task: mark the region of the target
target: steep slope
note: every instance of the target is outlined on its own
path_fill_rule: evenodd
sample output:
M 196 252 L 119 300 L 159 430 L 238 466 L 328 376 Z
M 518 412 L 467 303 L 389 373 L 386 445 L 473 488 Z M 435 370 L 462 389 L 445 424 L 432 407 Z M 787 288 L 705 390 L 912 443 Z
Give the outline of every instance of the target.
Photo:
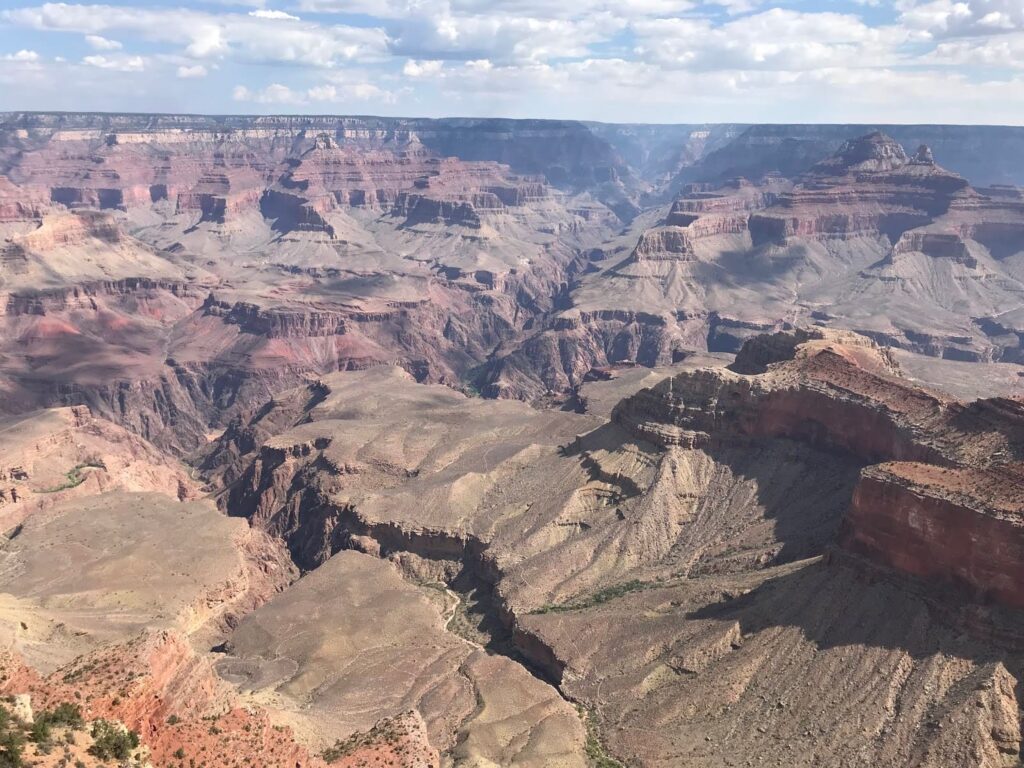
M 233 466 L 248 463 L 221 499 L 227 510 L 283 537 L 310 573 L 307 589 L 320 592 L 344 568 L 372 569 L 363 552 L 389 561 L 414 584 L 432 580 L 469 603 L 472 636 L 527 667 L 583 708 L 591 734 L 631 765 L 741 765 L 752 759 L 783 759 L 792 765 L 876 763 L 882 765 L 1014 764 L 1020 752 L 1019 670 L 1020 616 L 997 584 L 985 584 L 996 569 L 962 570 L 957 547 L 946 551 L 912 539 L 929 522 L 887 539 L 873 533 L 904 520 L 906 507 L 892 493 L 860 505 L 891 461 L 915 461 L 936 473 L 1001 472 L 996 465 L 1021 459 L 1024 443 L 1016 401 L 983 401 L 968 405 L 902 382 L 890 356 L 864 337 L 814 330 L 759 338 L 745 345 L 732 371 L 691 367 L 622 401 L 608 418 L 563 413 L 538 430 L 539 417 L 517 404 L 474 401 L 382 371 L 334 375 L 317 392 L 291 395 L 255 417 L 273 435 L 256 449 L 241 426 L 220 441 Z M 353 687 L 323 688 L 322 654 L 344 654 L 343 666 L 372 664 L 361 642 L 273 641 L 292 620 L 326 601 L 290 590 L 241 625 L 220 668 L 241 687 L 298 698 L 314 688 L 314 711 L 342 712 Z M 945 495 L 976 552 L 999 550 L 1017 567 L 1002 528 L 985 525 L 989 506 L 1020 517 L 1019 499 L 998 497 L 972 481 Z M 459 731 L 435 711 L 433 672 L 410 683 L 396 669 L 377 678 L 393 700 L 365 717 L 417 706 L 435 735 Z M 422 653 L 423 629 L 410 640 L 398 625 L 383 631 L 407 654 Z M 928 573 L 905 566 L 898 546 L 932 551 Z M 943 522 L 946 506 L 925 501 L 911 514 Z M 918 498 L 936 498 L 942 488 L 918 476 Z M 392 584 L 396 570 L 370 577 L 375 584 Z M 979 591 L 963 592 L 955 584 L 966 577 Z M 463 633 L 455 612 L 447 627 Z M 978 603 L 981 593 L 1005 607 Z
M 0 378 L 10 395 L 3 408 L 16 412 L 27 408 L 85 404 L 163 447 L 185 454 L 202 446 L 207 432 L 225 424 L 234 412 L 325 372 L 399 363 L 422 379 L 460 386 L 498 343 L 521 334 L 532 319 L 551 308 L 586 251 L 605 237 L 617 215 L 588 195 L 557 191 L 544 176 L 522 176 L 493 161 L 439 156 L 442 134 L 382 126 L 371 130 L 357 120 L 220 124 L 206 122 L 134 125 L 128 119 L 17 117 L 20 148 L 4 186 L 5 255 L 0 274 L 5 331 Z M 525 144 L 572 129 L 569 125 L 514 135 L 500 155 L 527 166 Z M 544 164 L 561 162 L 558 148 L 545 145 L 553 153 Z M 474 134 L 470 124 L 451 129 Z
M 575 280 L 563 303 L 527 339 L 509 339 L 492 354 L 484 378 L 487 394 L 522 396 L 577 389 L 592 368 L 624 363 L 662 365 L 699 350 L 735 352 L 747 337 L 805 323 L 856 330 L 904 350 L 955 360 L 1016 362 L 1020 356 L 1020 308 L 1024 293 L 1018 262 L 1024 236 L 1024 207 L 1012 189 L 974 190 L 963 178 L 940 167 L 926 145 L 909 156 L 894 139 L 877 132 L 847 141 L 838 151 L 792 181 L 773 175 L 715 185 L 688 185 L 674 203 L 639 216 L 632 226 L 591 254 L 589 266 Z

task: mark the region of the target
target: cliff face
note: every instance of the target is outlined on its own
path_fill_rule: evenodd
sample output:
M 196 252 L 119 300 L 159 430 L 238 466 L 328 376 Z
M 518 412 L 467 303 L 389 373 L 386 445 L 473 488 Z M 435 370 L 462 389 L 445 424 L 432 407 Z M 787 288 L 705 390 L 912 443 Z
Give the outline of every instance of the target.
M 562 155 L 580 148 L 557 145 L 586 129 L 573 124 L 536 126 L 535 132 L 511 125 L 508 136 L 478 130 L 477 123 L 430 127 L 433 123 L 349 120 L 137 120 L 100 116 L 22 116 L 9 138 L 19 149 L 0 187 L 0 324 L 4 325 L 0 377 L 10 394 L 7 409 L 84 404 L 164 447 L 186 454 L 204 445 L 205 433 L 275 392 L 332 371 L 398 363 L 422 380 L 460 385 L 497 345 L 522 334 L 530 323 L 550 310 L 588 250 L 618 221 L 614 212 L 589 196 L 577 200 L 552 188 L 547 172 L 552 162 L 568 186 L 591 173 Z M 441 129 L 476 135 L 474 148 L 458 157 L 443 156 Z M 538 154 L 538 141 L 555 140 Z
M 596 366 L 669 364 L 697 351 L 734 352 L 751 336 L 813 321 L 868 333 L 880 342 L 939 357 L 985 361 L 1020 358 L 1024 324 L 1013 311 L 1024 291 L 1013 272 L 1024 216 L 1021 196 L 1003 187 L 978 191 L 938 165 L 927 148 L 913 154 L 882 134 L 862 136 L 789 178 L 772 171 L 722 182 L 680 185 L 675 202 L 662 204 L 658 184 L 640 180 L 608 141 L 634 155 L 658 140 L 650 128 L 600 131 L 575 123 L 344 118 L 240 118 L 8 115 L 0 125 L 11 148 L 0 193 L 0 302 L 4 307 L 0 373 L 18 408 L 84 403 L 158 442 L 185 452 L 201 447 L 203 435 L 274 391 L 334 371 L 397 363 L 422 380 L 471 387 L 490 396 L 566 400 Z M 738 138 L 735 127 L 667 132 L 684 143 L 689 162 Z M 775 133 L 747 143 L 771 154 Z
M 332 375 L 317 387 L 283 395 L 225 433 L 209 456 L 214 474 L 225 468 L 222 507 L 283 539 L 308 576 L 241 625 L 223 669 L 254 670 L 247 679 L 275 678 L 279 654 L 262 651 L 300 617 L 341 615 L 321 608 L 357 586 L 352 574 L 331 581 L 346 563 L 379 569 L 375 585 L 402 572 L 413 580 L 439 579 L 460 596 L 475 588 L 474 627 L 499 626 L 508 633 L 490 647 L 508 647 L 575 701 L 602 702 L 609 748 L 638 764 L 674 764 L 682 750 L 700 765 L 721 765 L 744 738 L 743 753 L 774 758 L 785 738 L 802 766 L 856 748 L 888 768 L 911 764 L 992 764 L 1017 758 L 1020 740 L 1013 634 L 996 625 L 990 610 L 1017 608 L 1011 582 L 1019 580 L 1019 542 L 1004 520 L 1023 500 L 993 490 L 1021 479 L 998 465 L 1024 460 L 1024 408 L 1010 398 L 965 405 L 901 380 L 891 354 L 856 334 L 810 329 L 756 338 L 742 347 L 735 370 L 691 369 L 628 397 L 607 416 L 531 409 L 516 403 L 464 398 L 384 369 Z M 336 626 L 314 622 L 285 650 L 307 677 L 285 692 L 312 703 L 304 712 L 335 712 L 350 699 L 351 686 L 321 686 L 322 651 L 357 659 L 363 642 L 329 643 L 320 639 L 365 631 L 350 610 Z M 942 490 L 918 472 L 909 502 L 885 472 L 908 466 L 963 480 Z M 582 394 L 610 400 L 653 375 L 639 371 L 584 385 Z M 377 653 L 394 611 L 392 596 L 367 641 Z M 669 737 L 648 725 L 658 715 L 674 725 Z M 452 706 L 423 716 L 437 730 Z M 657 319 L 609 315 L 606 323 Z M 421 702 L 419 677 L 410 695 Z M 837 688 L 837 676 L 857 683 Z M 370 605 L 365 596 L 345 605 Z M 915 706 L 893 708 L 895 698 Z
M 919 430 L 922 424 L 932 425 L 943 419 L 948 405 L 942 398 L 861 367 L 860 360 L 866 359 L 881 371 L 886 367 L 881 351 L 870 346 L 848 347 L 821 333 L 810 341 L 797 342 L 799 335 L 778 334 L 780 353 L 786 354 L 782 339 L 788 336 L 795 342 L 790 354 L 802 355 L 768 368 L 769 372 L 760 377 L 743 376 L 724 371 L 701 370 L 684 373 L 623 401 L 612 414 L 618 424 L 665 445 L 707 446 L 715 442 L 756 438 L 789 438 L 847 451 L 864 463 L 897 457 L 906 459 L 938 457 L 942 440 Z M 772 360 L 770 353 L 742 351 L 737 363 L 748 370 L 757 367 L 752 360 Z M 760 345 L 760 339 L 747 345 Z
M 848 454 L 864 466 L 843 524 L 842 546 L 852 552 L 930 583 L 948 583 L 968 588 L 968 599 L 1024 608 L 1024 498 L 1021 460 L 1024 456 L 1023 404 L 1015 400 L 979 401 L 969 406 L 922 390 L 895 377 L 885 356 L 870 344 L 819 332 L 796 332 L 750 341 L 737 358 L 737 367 L 754 375 L 705 370 L 682 374 L 624 400 L 613 411 L 613 420 L 639 437 L 662 445 L 702 449 L 781 437 Z
M 1024 466 L 1017 464 L 980 468 L 939 468 L 933 465 L 912 463 L 888 463 L 865 469 L 854 493 L 841 542 L 846 549 L 930 582 L 949 583 L 964 589 L 970 599 L 983 603 L 995 603 L 1024 609 Z
M 874 133 L 845 143 L 834 156 L 813 166 L 803 181 L 793 190 L 781 196 L 777 207 L 751 217 L 750 225 L 754 245 L 782 241 L 794 237 L 856 237 L 885 235 L 894 243 L 907 230 L 926 224 L 948 211 L 957 197 L 969 194 L 966 180 L 937 166 L 927 150 L 910 158 L 896 141 L 880 133 Z
M 665 337 L 684 336 L 692 349 L 735 352 L 752 333 L 813 323 L 864 333 L 884 344 L 920 354 L 955 360 L 986 362 L 1019 360 L 1024 328 L 1017 311 L 1024 289 L 1014 265 L 1024 243 L 1024 206 L 1014 187 L 972 188 L 965 178 L 940 166 L 929 146 L 909 150 L 887 134 L 875 132 L 841 142 L 828 157 L 826 149 L 799 172 L 768 167 L 749 179 L 681 184 L 675 200 L 662 217 L 647 213 L 630 232 L 602 247 L 603 260 L 583 274 L 569 297 L 582 313 L 643 308 L 648 315 L 666 318 Z M 750 133 L 749 153 L 769 156 L 786 142 L 782 128 Z
M 713 148 L 691 166 L 681 170 L 676 182 L 699 181 L 713 182 L 738 176 L 757 178 L 772 172 L 793 177 L 805 172 L 825 157 L 837 151 L 852 137 L 865 134 L 864 125 L 757 125 L 744 127 L 729 141 Z M 905 153 L 912 156 L 921 145 L 928 145 L 954 171 L 979 184 L 1024 184 L 1024 172 L 1014 164 L 1002 162 L 999 158 L 1018 156 L 1024 144 L 1024 132 L 1017 128 L 984 127 L 975 129 L 957 126 L 922 126 L 888 125 L 876 127 L 899 142 Z

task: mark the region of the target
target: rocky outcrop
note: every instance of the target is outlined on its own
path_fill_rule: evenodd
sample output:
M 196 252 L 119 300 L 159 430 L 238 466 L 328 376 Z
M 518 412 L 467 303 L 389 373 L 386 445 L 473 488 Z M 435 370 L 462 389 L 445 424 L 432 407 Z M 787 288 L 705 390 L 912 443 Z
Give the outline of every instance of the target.
M 954 233 L 945 233 L 914 230 L 903 235 L 893 248 L 892 254 L 893 258 L 905 253 L 920 252 L 932 258 L 940 258 L 949 259 L 974 269 L 977 265 L 977 259 L 972 256 L 966 243 L 962 237 Z
M 941 451 L 919 432 L 918 424 L 941 420 L 946 405 L 941 398 L 860 368 L 853 356 L 845 351 L 825 348 L 815 352 L 811 357 L 772 371 L 763 380 L 710 369 L 684 373 L 623 401 L 612 414 L 616 422 L 642 437 L 664 445 L 703 447 L 716 443 L 763 438 L 786 438 L 810 443 L 818 447 L 848 451 L 864 463 L 898 457 L 909 460 L 941 460 Z M 743 360 L 756 357 L 748 352 Z
M 704 345 L 707 332 L 707 317 L 688 318 L 637 311 L 607 310 L 585 311 L 569 310 L 551 318 L 544 328 L 516 344 L 498 349 L 481 373 L 478 386 L 485 396 L 532 400 L 552 394 L 563 397 L 581 384 L 592 369 L 617 365 L 663 365 L 682 360 L 694 349 Z
M 668 218 L 670 225 L 645 231 L 641 236 L 632 254 L 634 262 L 669 260 L 688 261 L 697 258 L 695 244 L 702 240 L 720 235 L 734 235 L 746 233 L 748 226 L 748 217 L 742 214 L 736 215 L 705 215 L 699 216 L 673 211 Z
M 777 205 L 750 218 L 750 233 L 755 245 L 784 243 L 793 237 L 818 238 L 887 237 L 892 242 L 897 242 L 904 232 L 925 225 L 947 212 L 959 197 L 974 195 L 964 179 L 937 166 L 926 150 L 910 158 L 899 144 L 886 135 L 876 132 L 848 142 L 831 158 L 815 165 L 792 191 L 781 195 Z
M 903 168 L 910 160 L 902 145 L 881 132 L 877 131 L 845 142 L 832 157 L 815 165 L 811 170 L 811 174 L 825 176 L 840 176 L 848 174 L 868 173 L 873 174 L 888 172 Z M 920 149 L 917 156 L 923 155 Z
M 1024 609 L 1024 464 L 1011 464 L 982 467 L 946 467 L 917 463 L 885 463 L 865 469 L 857 486 L 844 525 L 842 544 L 848 550 L 933 584 L 950 584 L 964 590 L 968 599 L 982 603 L 994 603 Z
M 641 236 L 631 256 L 636 261 L 663 260 L 677 260 L 684 261 L 693 259 L 695 255 L 693 245 L 688 226 L 670 226 L 646 231 Z
M 954 584 L 967 590 L 968 599 L 1024 609 L 1024 404 L 1014 399 L 981 400 L 967 405 L 922 390 L 895 377 L 892 362 L 884 352 L 864 340 L 811 329 L 781 333 L 750 340 L 741 351 L 733 367 L 744 374 L 709 369 L 683 373 L 622 401 L 613 411 L 613 420 L 637 436 L 664 446 L 704 449 L 782 438 L 847 453 L 864 468 L 843 524 L 842 546 L 859 555 L 932 584 Z
M 467 201 L 442 201 L 419 195 L 403 193 L 396 202 L 394 214 L 405 217 L 405 227 L 432 223 L 462 226 L 479 229 L 480 225 L 480 218 L 474 205 Z
M 50 206 L 44 199 L 14 185 L 6 176 L 0 175 L 0 223 L 38 220 L 48 211 Z
M 345 316 L 335 312 L 311 310 L 303 311 L 284 309 L 263 308 L 257 305 L 244 302 L 238 302 L 232 305 L 217 301 L 211 293 L 203 307 L 203 312 L 210 316 L 222 318 L 225 323 L 236 325 L 245 333 L 264 336 L 268 338 L 294 338 L 330 336 L 344 334 L 346 330 Z
M 850 138 L 864 133 L 864 126 L 852 124 L 826 125 L 819 124 L 789 125 L 737 126 L 729 140 L 713 145 L 691 165 L 680 170 L 675 183 L 680 185 L 692 181 L 715 182 L 737 176 L 758 180 L 768 173 L 778 173 L 794 178 L 806 172 L 823 158 L 838 151 Z M 919 147 L 925 145 L 933 149 L 947 167 L 979 184 L 1024 184 L 1024 172 L 1013 162 L 1007 163 L 1006 158 L 1020 157 L 1024 142 L 1024 132 L 1017 128 L 923 125 L 884 125 L 877 128 L 899 142 L 906 154 L 919 154 Z
M 723 235 L 745 235 L 748 231 L 748 221 L 751 213 L 763 209 L 775 201 L 781 186 L 772 181 L 759 188 L 741 178 L 719 188 L 712 188 L 708 185 L 690 185 L 673 204 L 661 226 L 643 232 L 631 256 L 634 262 L 671 260 L 688 261 L 698 258 L 695 247 L 699 241 Z
M 124 234 L 119 224 L 111 216 L 91 211 L 80 211 L 78 215 L 49 217 L 37 229 L 16 238 L 14 242 L 23 249 L 30 251 L 47 251 L 59 247 L 80 244 L 87 238 L 94 238 L 104 243 L 112 245 L 120 242 Z
M 235 760 L 256 761 L 307 768 L 324 768 L 325 762 L 297 742 L 291 729 L 273 722 L 264 708 L 244 706 L 232 689 L 216 675 L 209 660 L 197 654 L 186 638 L 176 632 L 158 631 L 143 634 L 126 642 L 106 647 L 42 676 L 9 651 L 0 662 L 4 675 L 2 690 L 9 695 L 29 696 L 36 712 L 70 703 L 77 704 L 86 722 L 99 718 L 122 723 L 138 734 L 142 746 L 154 764 L 169 765 L 182 760 L 203 760 L 226 766 Z
M 259 175 L 246 168 L 230 172 L 210 173 L 201 177 L 193 188 L 177 192 L 176 209 L 178 213 L 200 212 L 199 221 L 222 224 L 240 212 L 248 210 L 255 210 L 263 192 Z M 151 189 L 151 202 L 158 202 L 169 195 L 166 183 Z

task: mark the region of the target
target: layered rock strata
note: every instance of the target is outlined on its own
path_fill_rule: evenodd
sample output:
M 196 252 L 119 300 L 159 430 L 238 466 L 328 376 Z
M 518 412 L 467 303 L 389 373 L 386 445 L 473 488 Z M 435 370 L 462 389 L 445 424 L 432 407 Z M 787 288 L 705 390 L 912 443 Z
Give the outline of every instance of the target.
M 968 405 L 905 383 L 891 374 L 891 364 L 880 351 L 850 336 L 799 332 L 751 341 L 737 358 L 737 367 L 754 375 L 708 370 L 682 374 L 623 401 L 612 413 L 615 421 L 640 437 L 668 446 L 700 448 L 768 438 L 786 438 L 846 452 L 865 465 L 845 518 L 841 544 L 847 549 L 930 583 L 949 583 L 967 587 L 974 600 L 1024 608 L 1021 573 L 1024 566 L 1024 495 L 1020 462 L 1024 457 L 1024 402 L 1010 399 L 980 400 Z

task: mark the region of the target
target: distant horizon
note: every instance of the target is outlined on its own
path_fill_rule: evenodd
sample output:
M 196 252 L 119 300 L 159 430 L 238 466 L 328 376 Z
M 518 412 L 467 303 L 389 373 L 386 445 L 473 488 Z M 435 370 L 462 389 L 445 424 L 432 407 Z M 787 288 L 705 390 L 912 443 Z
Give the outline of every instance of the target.
M 295 112 L 263 113 L 253 112 L 151 111 L 89 109 L 33 109 L 1 108 L 0 116 L 19 115 L 144 116 L 263 119 L 271 118 L 290 119 L 306 119 L 317 118 L 342 119 L 433 121 L 493 121 L 571 123 L 617 126 L 660 127 L 734 126 L 747 128 L 758 127 L 786 127 L 790 126 L 829 127 L 845 126 L 869 128 L 899 127 L 904 128 L 923 127 L 940 127 L 1024 129 L 1024 124 L 994 123 L 847 121 L 794 121 L 790 122 L 768 121 L 679 121 L 665 122 L 594 120 L 580 118 L 512 117 L 497 115 L 482 115 L 454 114 L 438 116 L 407 114 L 387 114 L 332 112 Z

